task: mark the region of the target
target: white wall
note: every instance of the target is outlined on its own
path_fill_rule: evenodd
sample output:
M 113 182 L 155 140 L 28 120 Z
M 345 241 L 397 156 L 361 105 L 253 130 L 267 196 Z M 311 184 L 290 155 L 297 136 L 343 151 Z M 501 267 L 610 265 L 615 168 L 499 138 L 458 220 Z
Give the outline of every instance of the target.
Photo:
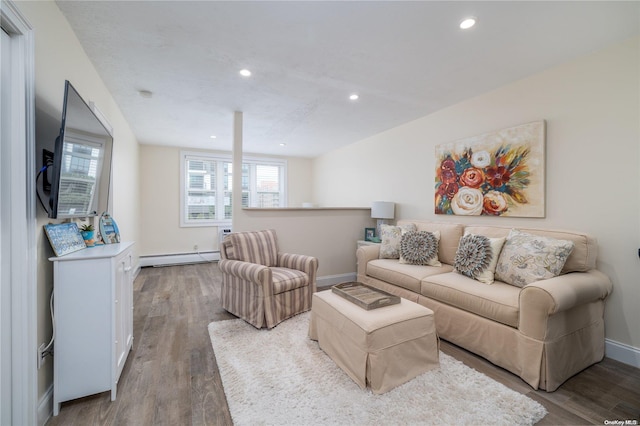
M 113 197 L 112 214 L 117 221 L 123 240 L 137 241 L 139 237 L 138 144 L 129 126 L 67 22 L 53 1 L 16 1 L 17 5 L 34 29 L 35 39 L 36 139 L 44 139 L 44 144 L 52 144 L 51 124 L 59 126 L 63 99 L 64 81 L 69 80 L 87 102 L 93 101 L 114 128 L 112 188 Z M 48 342 L 51 336 L 51 322 L 49 310 L 49 299 L 53 284 L 52 266 L 48 259 L 53 253 L 42 230 L 43 225 L 51 222 L 42 208 L 38 206 L 37 214 L 38 238 L 38 269 L 37 276 L 38 306 L 38 342 Z M 41 399 L 52 383 L 52 363 L 49 358 L 38 374 L 38 394 Z M 36 152 L 36 158 L 40 158 L 42 152 Z
M 599 240 L 599 268 L 613 280 L 614 290 L 606 306 L 606 337 L 640 349 L 640 260 L 637 255 L 640 244 L 640 103 L 639 38 L 626 42 L 554 68 L 361 141 L 318 158 L 314 162 L 314 196 L 322 204 L 365 204 L 376 198 L 397 201 L 397 217 L 404 219 L 429 219 L 444 221 L 571 229 L 590 233 Z M 546 219 L 442 216 L 434 214 L 435 145 L 541 119 L 547 122 L 546 154 Z
M 234 231 L 242 231 L 266 229 L 275 229 L 278 237 L 279 250 L 284 252 L 309 255 L 319 258 L 318 278 L 322 285 L 340 282 L 349 279 L 355 279 L 357 240 L 364 239 L 364 227 L 375 227 L 375 222 L 370 216 L 370 208 L 348 208 L 331 208 L 280 210 L 245 209 L 234 215 Z M 338 278 L 338 282 L 330 282 L 334 278 Z
M 199 251 L 203 252 L 218 250 L 218 226 L 192 227 L 180 227 L 180 148 L 150 145 L 140 145 L 140 156 L 139 161 L 141 189 L 141 233 L 144 237 L 141 241 L 139 250 L 141 255 L 157 255 L 194 253 L 194 245 L 198 245 Z M 299 206 L 311 197 L 311 184 L 310 178 L 311 160 L 300 158 L 286 158 L 288 170 L 287 174 L 288 186 L 288 202 L 290 206 Z M 210 151 L 210 153 L 230 155 L 230 152 L 218 152 Z
M 374 226 L 368 209 L 356 208 L 301 209 L 302 202 L 313 202 L 311 187 L 312 160 L 287 157 L 288 204 L 292 208 L 282 209 L 244 209 L 234 213 L 234 230 L 276 229 L 281 250 L 285 251 L 316 256 L 320 261 L 319 275 L 324 278 L 355 273 L 356 240 L 363 238 L 364 228 Z M 218 250 L 218 226 L 192 227 L 180 227 L 179 208 L 180 186 L 180 148 L 140 144 L 141 218 L 141 240 L 139 249 L 142 256 L 193 253 L 193 247 L 197 244 L 201 252 Z

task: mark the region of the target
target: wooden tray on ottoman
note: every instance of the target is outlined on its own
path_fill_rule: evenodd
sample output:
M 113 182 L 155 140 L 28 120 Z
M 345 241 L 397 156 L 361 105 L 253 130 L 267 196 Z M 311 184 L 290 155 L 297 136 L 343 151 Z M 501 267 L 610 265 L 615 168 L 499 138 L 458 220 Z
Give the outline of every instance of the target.
M 346 282 L 332 286 L 332 292 L 344 298 L 366 310 L 370 310 L 400 303 L 400 297 L 391 294 L 367 285 L 359 282 Z

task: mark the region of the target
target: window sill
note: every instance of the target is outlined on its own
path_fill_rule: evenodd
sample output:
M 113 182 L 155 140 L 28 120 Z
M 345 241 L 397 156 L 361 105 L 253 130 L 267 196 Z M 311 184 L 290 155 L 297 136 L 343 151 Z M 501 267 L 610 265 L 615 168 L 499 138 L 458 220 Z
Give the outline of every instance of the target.
M 225 220 L 223 221 L 211 221 L 200 223 L 181 223 L 180 226 L 182 228 L 206 227 L 227 227 L 231 226 L 232 222 L 231 220 Z

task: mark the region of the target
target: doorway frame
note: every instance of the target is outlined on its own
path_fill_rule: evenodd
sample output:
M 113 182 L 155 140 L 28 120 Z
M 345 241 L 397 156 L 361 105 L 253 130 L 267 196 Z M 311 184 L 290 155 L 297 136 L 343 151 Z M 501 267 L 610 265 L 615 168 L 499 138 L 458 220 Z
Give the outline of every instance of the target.
M 10 296 L 11 306 L 10 324 L 2 324 L 3 332 L 10 330 L 11 338 L 11 424 L 35 425 L 38 421 L 37 409 L 37 256 L 35 232 L 36 226 L 35 182 L 35 75 L 34 68 L 35 54 L 33 29 L 12 0 L 0 0 L 0 21 L 2 29 L 11 36 L 11 44 L 10 109 L 11 113 L 10 128 L 10 143 L 0 146 L 3 157 L 7 155 L 11 167 L 10 178 L 1 180 L 8 192 L 10 207 L 9 211 L 10 231 L 1 237 L 9 239 Z

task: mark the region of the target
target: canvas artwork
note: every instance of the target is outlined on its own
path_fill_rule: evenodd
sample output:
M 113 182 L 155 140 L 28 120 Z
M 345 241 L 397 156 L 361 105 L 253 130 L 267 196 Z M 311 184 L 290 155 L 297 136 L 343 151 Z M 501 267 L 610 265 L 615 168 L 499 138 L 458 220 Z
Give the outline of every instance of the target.
M 451 215 L 481 215 L 541 218 L 545 216 L 545 121 L 537 121 L 436 146 L 435 195 L 435 213 Z
M 73 223 L 51 224 L 44 225 L 44 229 L 51 246 L 56 256 L 60 257 L 73 252 L 86 248 L 86 244 L 80 233 L 77 225 L 74 221 Z

